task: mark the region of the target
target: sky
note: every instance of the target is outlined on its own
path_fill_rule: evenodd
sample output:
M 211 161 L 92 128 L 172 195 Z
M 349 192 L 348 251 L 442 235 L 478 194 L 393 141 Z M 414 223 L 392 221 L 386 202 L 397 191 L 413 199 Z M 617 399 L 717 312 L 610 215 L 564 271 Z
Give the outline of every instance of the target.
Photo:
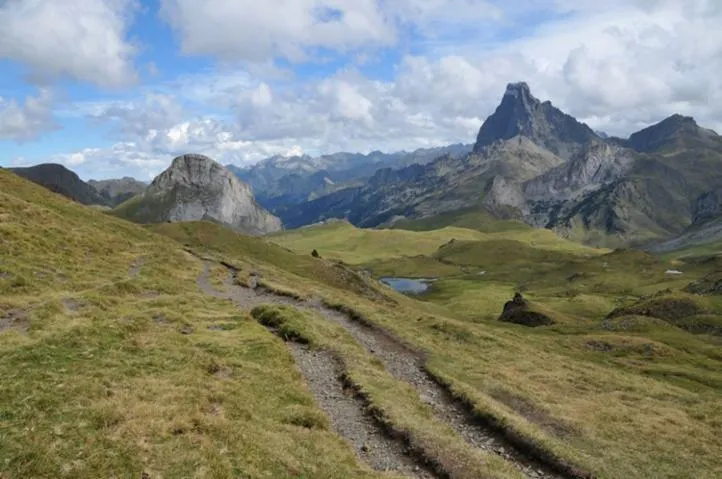
M 0 166 L 23 166 L 46 162 L 62 163 L 87 180 L 131 176 L 147 181 L 167 167 L 175 156 L 188 152 L 203 153 L 223 163 L 250 165 L 272 155 L 411 150 L 460 142 L 472 143 L 484 119 L 496 109 L 508 82 L 527 81 L 536 97 L 547 100 L 598 130 L 622 137 L 676 113 L 694 116 L 700 125 L 722 132 L 722 2 L 713 0 L 71 0 L 0 0 Z

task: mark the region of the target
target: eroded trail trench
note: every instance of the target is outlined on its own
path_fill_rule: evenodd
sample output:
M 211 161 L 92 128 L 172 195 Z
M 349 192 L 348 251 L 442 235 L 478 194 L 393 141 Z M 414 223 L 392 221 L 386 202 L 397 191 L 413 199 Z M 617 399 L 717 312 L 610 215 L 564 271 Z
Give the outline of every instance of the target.
M 437 419 L 449 425 L 469 444 L 479 449 L 501 456 L 512 464 L 526 477 L 536 479 L 555 479 L 581 477 L 562 464 L 555 464 L 533 457 L 498 431 L 479 420 L 466 405 L 454 398 L 446 388 L 434 380 L 425 370 L 422 356 L 382 330 L 359 322 L 348 315 L 325 306 L 320 300 L 302 301 L 274 294 L 262 288 L 245 288 L 234 283 L 235 271 L 229 267 L 229 277 L 225 284 L 226 292 L 220 292 L 213 287 L 208 277 L 211 264 L 205 260 L 203 273 L 198 280 L 198 285 L 204 293 L 220 298 L 230 299 L 241 309 L 251 309 L 262 304 L 282 304 L 317 313 L 341 326 L 358 342 L 383 363 L 392 376 L 413 386 L 419 394 L 419 398 L 429 405 Z M 350 398 L 341 381 L 341 366 L 330 353 L 310 350 L 304 346 L 290 342 L 290 348 L 318 403 L 329 416 L 336 432 L 353 444 L 360 457 L 377 470 L 392 470 L 413 477 L 439 477 L 424 467 L 423 459 L 415 460 L 408 456 L 406 447 L 383 432 L 383 428 L 365 413 L 365 406 L 359 398 Z M 373 451 L 382 449 L 388 450 L 388 458 Z

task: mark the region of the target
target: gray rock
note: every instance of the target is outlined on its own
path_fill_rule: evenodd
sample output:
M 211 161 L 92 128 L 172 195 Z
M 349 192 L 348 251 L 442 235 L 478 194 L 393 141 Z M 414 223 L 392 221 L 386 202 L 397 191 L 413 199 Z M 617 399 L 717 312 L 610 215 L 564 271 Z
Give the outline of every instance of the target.
M 105 200 L 108 205 L 112 206 L 116 206 L 133 197 L 144 192 L 148 185 L 131 177 L 125 177 L 120 179 L 96 180 L 89 180 L 88 184 L 94 188 Z
M 700 225 L 722 215 L 722 187 L 703 194 L 696 199 L 693 209 L 693 225 Z
M 176 158 L 168 169 L 155 178 L 143 195 L 122 205 L 116 210 L 117 214 L 142 223 L 176 222 L 205 220 L 221 223 L 245 234 L 258 235 L 280 231 L 283 227 L 280 220 L 258 205 L 249 186 L 241 181 L 222 165 L 203 155 L 188 154 Z
M 599 138 L 587 125 L 580 122 L 556 108 L 548 100 L 542 103 L 532 95 L 528 85 L 524 82 L 508 84 L 501 103 L 494 113 L 485 121 L 478 135 L 474 151 L 478 152 L 499 139 L 508 139 L 518 136 L 523 136 L 528 138 L 538 145 L 565 159 L 569 158 L 578 151 L 580 146 Z

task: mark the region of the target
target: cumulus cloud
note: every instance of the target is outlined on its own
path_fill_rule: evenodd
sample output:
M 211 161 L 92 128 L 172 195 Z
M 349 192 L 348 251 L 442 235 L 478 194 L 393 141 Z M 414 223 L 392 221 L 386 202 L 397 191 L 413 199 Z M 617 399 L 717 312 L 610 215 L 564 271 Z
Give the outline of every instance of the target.
M 270 69 L 224 64 L 216 69 L 181 76 L 132 101 L 85 105 L 77 109 L 93 119 L 115 126 L 118 143 L 111 148 L 83 153 L 80 171 L 99 171 L 114 158 L 131 158 L 123 165 L 144 172 L 159 172 L 174 155 L 190 151 L 205 153 L 223 162 L 250 163 L 271 155 L 301 150 L 311 154 L 345 151 L 396 150 L 473 141 L 482 122 L 496 108 L 508 82 L 526 80 L 540 99 L 548 100 L 591 126 L 621 137 L 674 113 L 696 116 L 700 124 L 722 131 L 722 29 L 722 4 L 709 0 L 682 2 L 667 0 L 609 0 L 605 2 L 554 0 L 507 2 L 483 2 L 475 0 L 322 1 L 286 0 L 287 15 L 271 15 L 267 2 L 163 0 L 164 14 L 175 28 L 186 53 L 211 55 L 219 60 L 246 60 L 263 65 L 274 56 L 301 59 L 319 49 L 342 51 L 358 49 L 368 54 L 367 61 L 373 63 L 373 48 L 398 40 L 408 25 L 427 39 L 439 35 L 441 42 L 424 42 L 414 55 L 401 53 L 390 77 L 370 78 L 348 65 L 324 77 L 287 78 Z M 496 25 L 497 30 L 537 16 L 551 19 L 522 30 L 526 36 L 488 42 L 473 34 L 457 35 L 475 24 Z M 332 25 L 305 28 L 316 23 Z
M 126 35 L 134 0 L 74 0 L 70 2 L 51 0 L 7 0 L 0 3 L 0 56 L 24 63 L 29 67 L 33 79 L 37 82 L 46 83 L 59 77 L 66 77 L 106 87 L 116 87 L 129 84 L 136 78 L 132 63 L 135 49 L 126 39 Z
M 87 148 L 77 152 L 66 154 L 58 154 L 51 157 L 49 161 L 62 164 L 72 169 L 86 179 L 101 179 L 126 176 L 130 170 L 137 179 L 148 180 L 153 177 L 170 163 L 166 157 L 139 149 L 136 144 L 125 142 L 119 142 L 108 148 Z
M 183 51 L 188 54 L 213 55 L 225 60 L 242 60 L 258 62 L 277 57 L 298 60 L 306 59 L 310 49 L 323 48 L 339 51 L 347 51 L 371 45 L 389 45 L 394 39 L 393 26 L 388 23 L 379 10 L 377 0 L 286 0 L 271 2 L 250 0 L 162 0 L 162 13 L 175 29 L 180 39 Z
M 25 141 L 35 139 L 43 132 L 54 129 L 58 127 L 52 113 L 53 96 L 49 90 L 41 90 L 37 96 L 28 96 L 22 105 L 16 99 L 5 99 L 0 96 L 0 140 L 8 140 Z
M 167 94 L 151 92 L 138 101 L 124 102 L 114 102 L 104 105 L 95 105 L 95 111 L 91 111 L 88 116 L 97 122 L 113 124 L 124 137 L 138 138 L 146 136 L 149 132 L 170 127 L 183 119 L 185 111 L 174 96 Z

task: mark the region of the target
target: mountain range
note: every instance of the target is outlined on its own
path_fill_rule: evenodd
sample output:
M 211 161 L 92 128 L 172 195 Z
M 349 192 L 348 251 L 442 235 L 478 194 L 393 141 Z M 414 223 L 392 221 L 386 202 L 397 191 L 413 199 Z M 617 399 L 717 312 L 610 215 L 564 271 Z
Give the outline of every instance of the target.
M 249 167 L 222 166 L 201 155 L 184 155 L 148 186 L 131 178 L 85 182 L 59 164 L 13 169 L 16 173 L 82 203 L 115 208 L 119 215 L 142 222 L 208 218 L 256 235 L 281 229 L 276 214 L 288 229 L 336 218 L 364 227 L 390 226 L 402 219 L 417 219 L 448 215 L 471 207 L 501 219 L 518 219 L 535 227 L 552 229 L 561 236 L 597 246 L 641 246 L 668 249 L 722 237 L 722 207 L 722 138 L 714 131 L 700 127 L 692 117 L 673 115 L 624 139 L 598 133 L 548 102 L 535 98 L 526 82 L 509 83 L 498 107 L 481 126 L 475 143 L 387 154 L 376 151 L 366 155 L 347 153 L 319 156 L 272 157 Z
M 441 147 L 420 149 L 410 152 L 385 153 L 377 151 L 366 154 L 342 152 L 314 157 L 308 155 L 296 156 L 274 156 L 247 167 L 240 167 L 233 165 L 225 165 L 242 180 L 251 186 L 259 202 L 265 207 L 277 214 L 291 210 L 297 205 L 334 192 L 348 188 L 362 185 L 379 170 L 385 168 L 397 169 L 416 164 L 426 164 L 445 154 L 460 158 L 472 151 L 473 144 L 455 144 Z
M 694 206 L 699 197 L 722 186 L 722 138 L 713 131 L 700 127 L 693 118 L 674 115 L 625 139 L 602 136 L 546 101 L 542 102 L 535 98 L 525 82 L 509 84 L 497 109 L 482 125 L 472 152 L 458 157 L 446 155 L 424 165 L 414 165 L 396 170 L 380 169 L 367 182 L 328 194 L 279 213 L 286 226 L 291 228 L 332 218 L 344 218 L 359 226 L 370 227 L 392 224 L 400 218 L 424 218 L 470 207 L 485 209 L 498 217 L 520 219 L 534 226 L 553 229 L 563 236 L 600 246 L 641 245 L 670 238 L 683 233 L 694 221 Z

